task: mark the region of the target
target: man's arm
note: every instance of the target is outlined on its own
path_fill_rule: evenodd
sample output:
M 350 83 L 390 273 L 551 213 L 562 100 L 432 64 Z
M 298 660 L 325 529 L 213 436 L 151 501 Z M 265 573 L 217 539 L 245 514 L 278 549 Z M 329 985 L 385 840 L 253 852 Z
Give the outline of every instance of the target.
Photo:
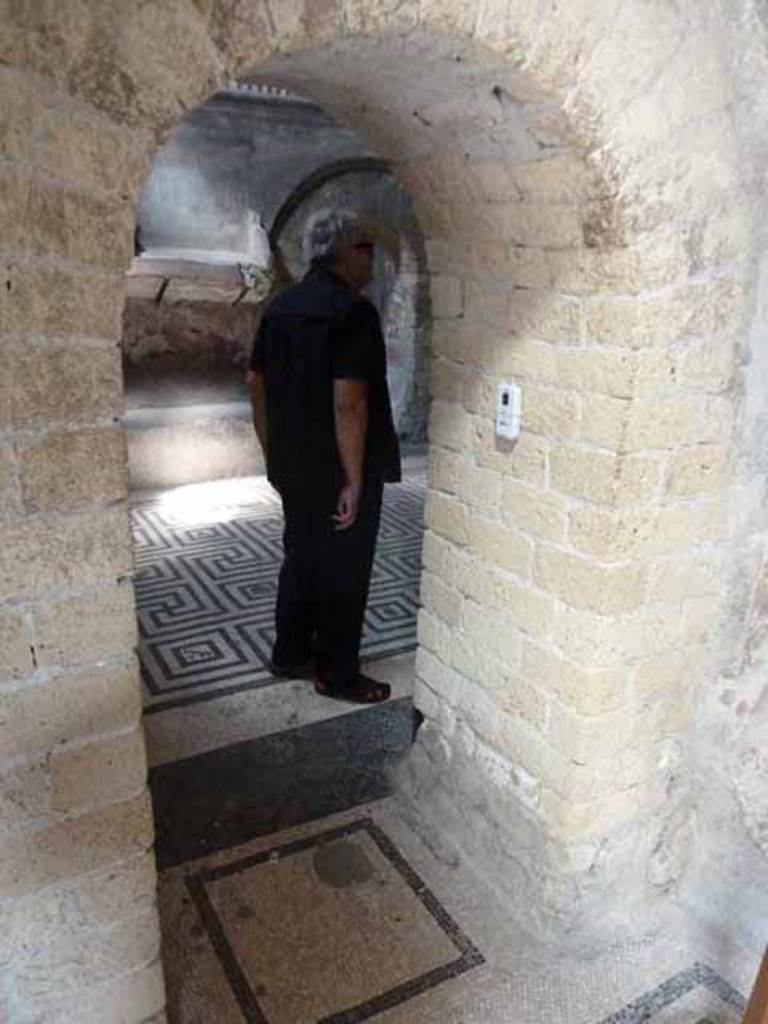
M 254 427 L 265 456 L 267 452 L 267 434 L 265 388 L 263 374 L 254 370 L 249 370 L 246 375 L 246 380 L 249 390 L 252 409 Z
M 368 420 L 368 381 L 350 378 L 334 379 L 334 411 L 336 439 L 346 481 L 339 496 L 335 518 L 338 529 L 345 529 L 351 526 L 356 519 L 362 486 L 363 467 Z

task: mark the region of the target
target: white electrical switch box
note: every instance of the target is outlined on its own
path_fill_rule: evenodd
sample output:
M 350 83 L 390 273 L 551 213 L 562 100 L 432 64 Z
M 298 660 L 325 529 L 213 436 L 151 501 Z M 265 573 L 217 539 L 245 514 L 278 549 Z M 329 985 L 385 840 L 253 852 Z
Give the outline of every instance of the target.
M 521 391 L 519 385 L 507 382 L 499 384 L 497 391 L 497 398 L 495 427 L 496 435 L 508 440 L 515 440 L 520 436 L 522 407 Z

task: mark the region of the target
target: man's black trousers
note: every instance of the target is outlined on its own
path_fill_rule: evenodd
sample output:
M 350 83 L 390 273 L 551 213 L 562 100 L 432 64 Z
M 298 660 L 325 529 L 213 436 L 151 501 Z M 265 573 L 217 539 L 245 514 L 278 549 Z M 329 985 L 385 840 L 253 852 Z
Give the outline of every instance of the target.
M 380 518 L 383 485 L 365 485 L 355 523 L 346 530 L 336 530 L 333 520 L 338 496 L 335 492 L 320 493 L 303 488 L 281 492 L 284 515 L 284 558 L 280 575 L 276 614 L 276 642 L 273 652 L 273 662 L 282 667 L 301 665 L 314 656 L 319 678 L 331 685 L 353 681 L 359 673 L 359 652 L 365 609 Z

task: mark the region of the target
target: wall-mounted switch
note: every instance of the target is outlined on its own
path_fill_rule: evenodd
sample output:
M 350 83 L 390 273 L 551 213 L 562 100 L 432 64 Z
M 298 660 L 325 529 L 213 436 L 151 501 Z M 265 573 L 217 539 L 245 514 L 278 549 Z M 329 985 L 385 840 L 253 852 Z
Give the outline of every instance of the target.
M 495 429 L 496 435 L 507 440 L 515 440 L 520 436 L 522 404 L 520 385 L 505 382 L 498 385 L 497 394 Z

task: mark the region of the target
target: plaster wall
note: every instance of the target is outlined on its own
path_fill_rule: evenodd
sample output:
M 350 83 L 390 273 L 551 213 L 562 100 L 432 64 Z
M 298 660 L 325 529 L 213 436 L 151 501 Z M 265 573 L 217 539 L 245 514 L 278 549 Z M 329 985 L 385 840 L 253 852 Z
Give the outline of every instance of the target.
M 178 124 L 157 154 L 139 200 L 138 214 L 141 242 L 146 247 L 179 247 L 247 251 L 249 217 L 252 212 L 268 231 L 286 197 L 317 168 L 341 159 L 373 155 L 358 131 L 338 124 L 316 104 L 308 100 L 219 92 L 188 113 Z
M 162 1016 L 149 815 L 134 659 L 134 636 L 119 349 L 123 275 L 132 251 L 134 198 L 161 133 L 231 76 L 258 73 L 306 94 L 367 134 L 410 191 L 426 241 L 434 317 L 429 499 L 416 701 L 427 717 L 400 783 L 421 822 L 486 871 L 526 924 L 562 941 L 601 942 L 669 899 L 695 863 L 702 782 L 725 777 L 703 773 L 698 715 L 722 663 L 712 639 L 736 621 L 735 590 L 723 590 L 741 540 L 738 510 L 757 470 L 739 459 L 744 392 L 731 385 L 755 307 L 758 240 L 752 202 L 764 176 L 758 153 L 745 160 L 740 123 L 750 122 L 750 87 L 762 81 L 763 28 L 750 3 L 548 2 L 293 3 L 189 4 L 181 1 L 137 7 L 16 5 L 5 14 L 0 71 L 2 96 L 3 350 L 9 369 L 0 401 L 3 459 L 0 567 L 4 661 L 0 689 L 3 854 L 0 863 L 0 1008 L 12 1023 L 52 1021 L 140 1021 Z M 525 431 L 512 450 L 496 443 L 491 431 L 494 384 L 511 375 L 524 387 Z M 736 862 L 747 830 L 718 837 Z M 725 783 L 724 805 L 732 819 L 740 794 Z M 741 876 L 745 908 L 756 879 Z M 757 556 L 740 575 L 754 584 Z

